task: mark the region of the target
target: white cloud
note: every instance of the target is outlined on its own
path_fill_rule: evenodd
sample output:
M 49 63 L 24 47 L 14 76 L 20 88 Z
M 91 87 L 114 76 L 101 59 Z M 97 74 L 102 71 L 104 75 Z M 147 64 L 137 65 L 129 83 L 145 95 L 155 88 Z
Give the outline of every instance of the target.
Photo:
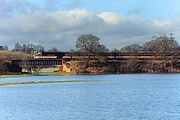
M 179 24 L 178 20 L 174 21 L 158 21 L 160 20 L 151 21 L 140 19 L 134 19 L 114 13 L 105 12 L 97 14 L 94 14 L 84 9 L 73 9 L 75 10 L 50 12 L 46 11 L 36 11 L 28 13 L 23 13 L 9 17 L 0 17 L 0 38 L 5 40 L 1 43 L 11 45 L 11 46 L 17 42 L 22 43 L 30 43 L 30 42 L 42 44 L 46 47 L 50 47 L 54 46 L 62 50 L 68 50 L 74 47 L 75 41 L 79 35 L 84 34 L 90 34 L 88 33 L 94 34 L 101 38 L 101 42 L 110 48 L 119 48 L 125 45 L 136 43 L 142 43 L 145 41 L 150 40 L 152 35 L 157 35 L 163 32 L 169 33 L 170 32 L 175 32 L 180 31 L 179 27 L 175 27 Z
M 166 21 L 155 20 L 154 22 L 153 20 L 153 25 L 157 26 L 155 27 L 163 28 L 167 28 L 172 26 L 171 23 L 172 22 Z
M 120 22 L 124 22 L 125 20 L 125 18 L 124 17 L 114 13 L 110 12 L 105 12 L 101 13 L 97 16 L 103 19 L 106 23 L 111 24 L 119 24 Z

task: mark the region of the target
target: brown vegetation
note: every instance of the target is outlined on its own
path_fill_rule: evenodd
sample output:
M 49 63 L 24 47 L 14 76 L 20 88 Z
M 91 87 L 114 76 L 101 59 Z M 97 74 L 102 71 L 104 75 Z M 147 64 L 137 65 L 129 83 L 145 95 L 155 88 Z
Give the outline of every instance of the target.
M 19 69 L 19 67 L 11 66 L 11 61 L 14 60 L 20 60 L 25 61 L 29 59 L 30 59 L 34 58 L 30 55 L 22 52 L 16 52 L 8 51 L 8 50 L 6 51 L 2 50 L 4 51 L 0 51 L 0 72 L 1 74 L 5 74 L 9 71 L 7 70 L 13 71 L 17 71 L 14 69 Z
M 153 73 L 174 72 L 180 72 L 179 58 L 179 46 L 174 37 L 173 38 L 171 33 L 170 36 L 164 34 L 157 37 L 153 37 L 154 39 L 148 42 L 147 42 L 142 46 L 135 44 L 122 48 L 120 51 L 118 50 L 113 51 L 114 54 L 116 54 L 120 55 L 119 58 L 114 57 L 113 59 L 113 56 L 108 56 L 107 51 L 108 51 L 105 46 L 100 44 L 99 42 L 99 38 L 93 35 L 84 35 L 80 36 L 76 42 L 76 46 L 78 49 L 79 55 L 80 55 L 78 60 L 78 55 L 74 54 L 76 57 L 75 61 L 72 61 L 75 59 L 71 59 L 71 62 L 68 62 L 63 65 L 67 68 L 65 71 L 73 71 L 87 73 L 87 72 L 94 73 L 110 72 L 117 73 Z M 125 56 L 121 56 L 121 53 L 126 53 L 126 55 Z M 104 46 L 102 47 L 97 47 L 99 46 Z M 71 54 L 71 58 L 73 58 L 72 56 Z

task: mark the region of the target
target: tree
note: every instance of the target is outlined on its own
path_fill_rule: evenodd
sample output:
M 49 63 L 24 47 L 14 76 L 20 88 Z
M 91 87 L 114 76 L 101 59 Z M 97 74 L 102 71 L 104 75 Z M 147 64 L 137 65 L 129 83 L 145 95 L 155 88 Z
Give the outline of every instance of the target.
M 27 44 L 22 44 L 22 45 L 18 43 L 15 44 L 15 49 L 14 47 L 13 51 L 17 51 L 26 53 L 31 54 L 35 54 L 39 52 L 44 51 L 44 47 L 41 45 Z
M 58 52 L 58 49 L 56 47 L 53 47 L 47 51 L 51 52 Z
M 105 45 L 101 44 L 99 45 L 98 45 L 95 52 L 100 53 L 105 53 L 109 52 L 109 50 Z
M 36 47 L 38 52 L 40 52 L 44 51 L 44 47 L 41 45 L 37 45 L 37 47 Z
M 116 48 L 112 49 L 114 50 L 111 50 L 112 53 L 117 53 L 121 51 Z
M 80 50 L 78 51 L 90 53 L 95 53 L 97 49 L 100 44 L 99 41 L 100 39 L 97 37 L 91 34 L 86 34 L 88 35 L 83 35 L 79 36 L 76 42 L 76 48 Z
M 4 48 L 4 50 L 8 50 L 8 46 L 5 45 Z
M 126 52 L 134 52 L 143 51 L 144 50 L 143 47 L 137 44 L 131 44 L 133 45 L 126 46 L 122 48 L 121 47 L 121 51 Z
M 160 53 L 163 53 L 170 52 L 170 51 L 175 49 L 179 47 L 179 45 L 175 40 L 175 39 L 172 35 L 171 33 L 170 36 L 167 36 L 166 34 L 162 34 L 164 35 L 156 36 L 152 37 L 155 39 L 149 42 L 146 42 L 144 45 L 144 49 L 147 51 L 152 51 Z
M 172 68 L 172 64 L 174 60 L 175 52 L 176 54 L 175 50 L 179 47 L 179 44 L 176 42 L 174 36 L 173 38 L 173 34 L 170 34 L 170 36 L 168 36 L 165 34 L 162 35 L 153 37 L 155 39 L 149 42 L 147 42 L 144 44 L 144 48 L 147 52 L 148 51 L 154 52 L 154 56 L 155 54 L 156 56 L 161 58 L 162 64 L 161 62 L 162 72 L 167 72 L 168 68 L 166 67 L 171 66 Z
M 15 46 L 14 51 L 21 51 L 22 48 L 20 44 L 18 43 L 16 43 Z
M 109 51 L 106 47 L 105 45 L 101 44 L 100 44 L 99 40 L 100 40 L 97 36 L 90 34 L 86 34 L 88 35 L 83 35 L 79 36 L 77 40 L 76 41 L 76 47 L 78 50 L 78 51 L 82 53 L 83 57 L 83 59 L 82 59 L 85 64 L 85 69 L 90 66 L 92 66 L 101 65 L 98 63 L 105 63 L 106 61 L 106 57 L 101 54 Z

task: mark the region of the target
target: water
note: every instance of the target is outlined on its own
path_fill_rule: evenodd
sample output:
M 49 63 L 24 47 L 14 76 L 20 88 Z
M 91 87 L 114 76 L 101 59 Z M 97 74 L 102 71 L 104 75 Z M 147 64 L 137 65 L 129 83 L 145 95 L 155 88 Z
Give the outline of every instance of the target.
M 100 82 L 65 83 L 55 84 L 27 85 L 0 86 L 0 120 L 180 120 L 180 74 L 141 74 L 137 75 L 131 74 L 126 74 L 124 75 L 114 75 L 82 76 L 50 77 L 46 76 L 40 77 L 27 77 L 5 78 L 0 79 L 0 82 L 10 81 L 14 81 L 53 80 L 99 80 Z

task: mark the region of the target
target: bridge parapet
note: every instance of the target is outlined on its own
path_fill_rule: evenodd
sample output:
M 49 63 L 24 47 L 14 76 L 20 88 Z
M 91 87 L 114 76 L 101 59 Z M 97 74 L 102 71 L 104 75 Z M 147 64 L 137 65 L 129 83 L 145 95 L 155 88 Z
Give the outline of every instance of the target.
M 62 60 L 23 60 L 25 61 L 21 60 L 12 60 L 12 65 L 16 65 L 24 67 L 22 66 L 48 66 L 61 65 Z

